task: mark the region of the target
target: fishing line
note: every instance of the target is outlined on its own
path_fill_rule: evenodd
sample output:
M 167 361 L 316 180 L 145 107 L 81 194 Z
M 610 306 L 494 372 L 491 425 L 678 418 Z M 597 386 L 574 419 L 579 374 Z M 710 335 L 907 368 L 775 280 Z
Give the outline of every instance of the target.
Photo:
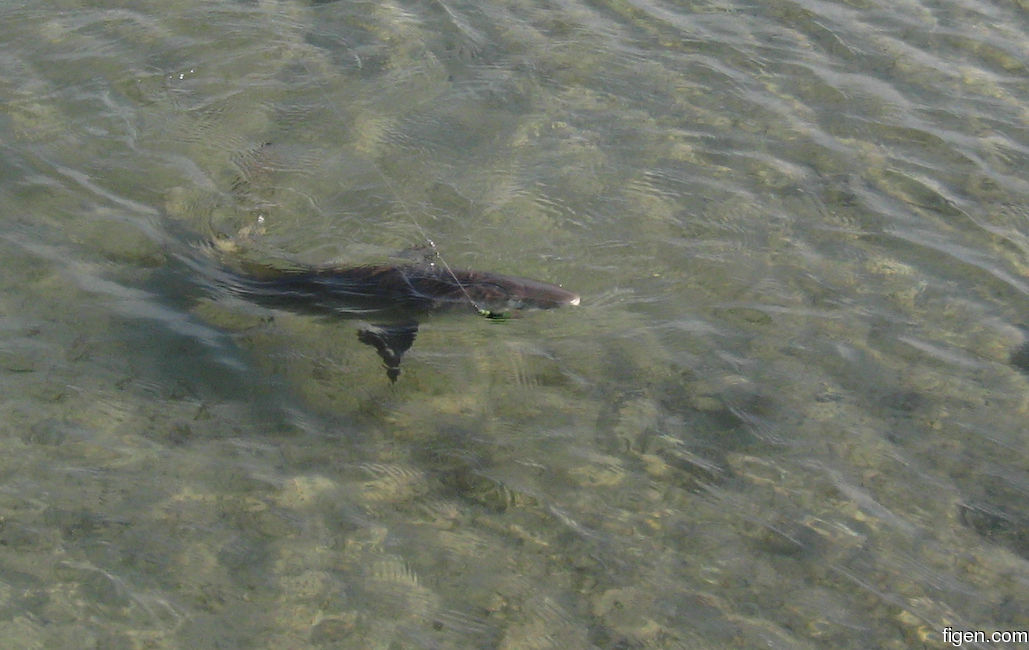
M 500 320 L 507 318 L 502 312 L 497 312 L 484 308 L 474 299 L 443 256 L 436 244 L 417 220 L 413 212 L 393 185 L 388 177 L 378 164 L 376 160 L 372 159 L 371 164 L 387 189 L 422 238 L 427 242 L 435 257 L 463 294 L 477 314 L 489 319 Z M 327 91 L 321 83 L 321 77 L 317 77 L 317 86 L 322 95 L 323 100 L 337 117 L 341 123 L 345 119 L 330 99 Z M 307 65 L 306 61 L 302 61 L 301 65 L 312 78 L 316 77 Z M 354 53 L 358 68 L 362 67 L 361 59 Z M 349 50 L 351 49 L 341 37 L 338 41 Z
M 429 245 L 441 265 L 455 282 L 478 315 L 491 319 L 505 319 L 504 315 L 482 307 L 475 301 L 442 255 L 435 243 L 417 221 L 413 213 L 397 192 L 389 179 L 376 163 L 372 161 L 373 166 L 389 190 L 417 230 Z

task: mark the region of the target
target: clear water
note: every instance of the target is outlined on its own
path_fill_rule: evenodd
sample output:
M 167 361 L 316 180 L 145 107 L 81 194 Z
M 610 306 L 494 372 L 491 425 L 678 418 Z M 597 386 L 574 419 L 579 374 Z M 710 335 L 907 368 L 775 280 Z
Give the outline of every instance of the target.
M 1029 355 L 1022 326 L 1029 323 L 1029 33 L 1024 1 L 798 1 L 338 2 L 264 1 L 88 2 L 4 2 L 0 15 L 0 628 L 6 647 L 490 648 L 943 647 L 943 629 L 1026 629 L 1029 591 Z M 450 264 L 557 281 L 583 295 L 583 306 L 497 324 L 464 315 L 427 321 L 392 388 L 372 350 L 357 343 L 354 324 L 266 310 L 211 290 L 179 257 L 192 237 L 237 236 L 251 258 L 350 263 L 377 261 L 432 239 Z

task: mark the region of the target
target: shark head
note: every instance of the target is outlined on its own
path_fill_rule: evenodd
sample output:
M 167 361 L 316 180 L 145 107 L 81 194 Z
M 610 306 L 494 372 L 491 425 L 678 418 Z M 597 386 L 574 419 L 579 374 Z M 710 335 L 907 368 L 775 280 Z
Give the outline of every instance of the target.
M 530 279 L 485 272 L 463 271 L 456 271 L 454 276 L 460 286 L 461 292 L 481 310 L 498 313 L 504 313 L 529 309 L 551 309 L 570 305 L 575 306 L 580 304 L 580 296 L 557 285 Z

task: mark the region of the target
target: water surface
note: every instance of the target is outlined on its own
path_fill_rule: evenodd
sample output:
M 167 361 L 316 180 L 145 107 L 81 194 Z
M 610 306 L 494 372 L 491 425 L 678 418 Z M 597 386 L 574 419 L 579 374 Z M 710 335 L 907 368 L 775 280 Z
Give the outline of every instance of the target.
M 1001 630 L 1029 628 L 1029 446 L 1029 183 L 1027 8 L 1017 2 L 716 1 L 710 2 L 85 2 L 55 3 L 7 2 L 0 11 L 0 389 L 0 636 L 16 647 L 490 648 L 941 647 L 943 628 Z M 224 294 L 197 273 L 191 241 L 233 237 L 249 261 L 376 263 L 431 239 L 449 264 L 557 281 L 583 295 L 583 306 L 497 323 L 461 314 L 425 322 L 395 387 L 349 323 L 267 310 Z

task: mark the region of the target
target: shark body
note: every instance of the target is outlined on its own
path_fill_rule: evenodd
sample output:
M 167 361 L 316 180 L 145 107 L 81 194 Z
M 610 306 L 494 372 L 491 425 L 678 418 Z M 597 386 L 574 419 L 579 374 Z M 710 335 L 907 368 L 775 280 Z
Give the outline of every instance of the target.
M 283 270 L 266 269 L 254 274 L 229 271 L 222 278 L 222 284 L 238 296 L 269 307 L 299 312 L 362 320 L 375 324 L 360 327 L 357 339 L 375 349 L 383 361 L 389 382 L 395 382 L 400 373 L 401 358 L 414 342 L 420 320 L 431 314 L 448 311 L 465 311 L 497 319 L 527 309 L 547 309 L 579 304 L 580 296 L 557 285 L 531 279 L 489 272 L 451 269 L 447 266 L 428 261 L 420 264 L 377 265 L 342 267 L 299 267 Z

